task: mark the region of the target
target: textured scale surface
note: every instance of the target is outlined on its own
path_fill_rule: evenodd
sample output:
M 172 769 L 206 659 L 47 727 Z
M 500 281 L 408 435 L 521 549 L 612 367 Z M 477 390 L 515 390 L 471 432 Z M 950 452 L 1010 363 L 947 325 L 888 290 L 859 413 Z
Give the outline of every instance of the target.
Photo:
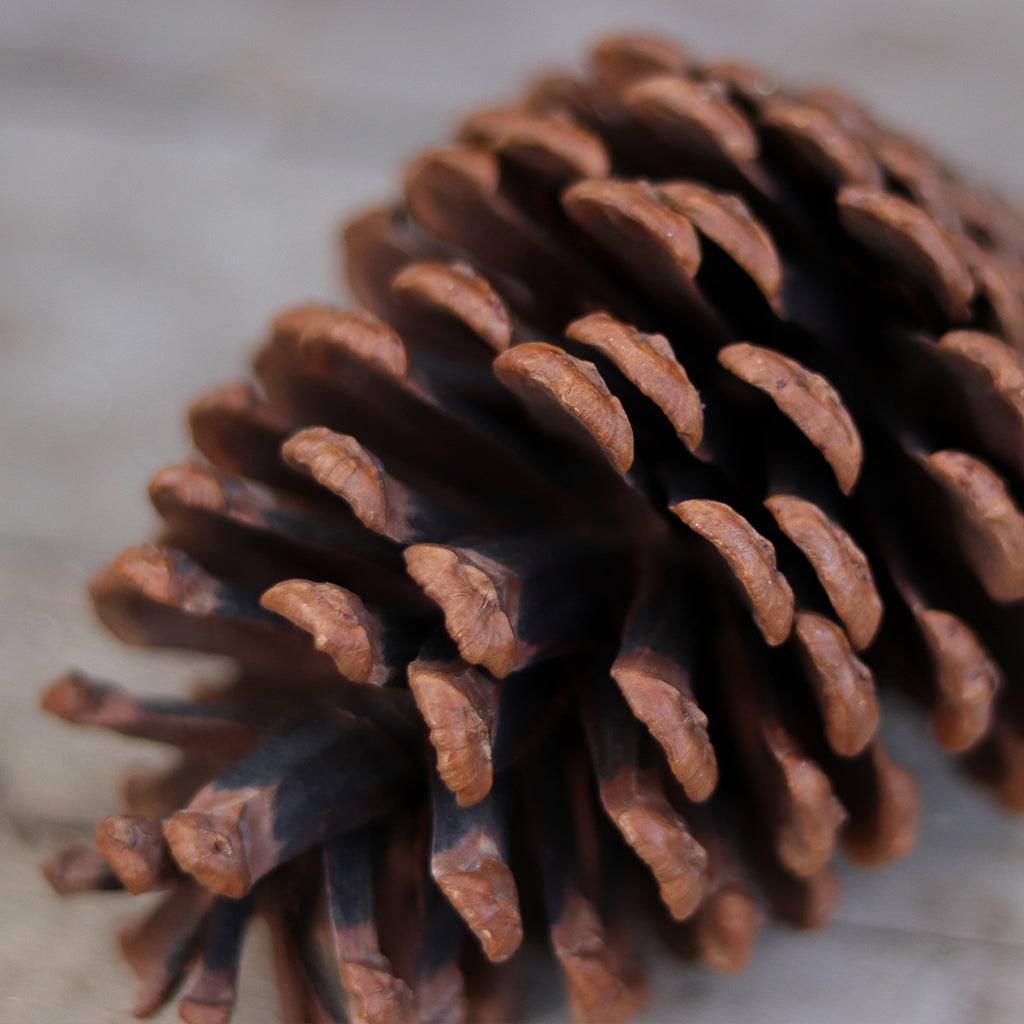
M 878 740 L 879 690 L 902 689 L 923 708 L 938 744 L 1011 807 L 1024 811 L 1024 362 L 1024 218 L 837 93 L 788 91 L 739 66 L 706 64 L 665 40 L 631 37 L 598 43 L 581 78 L 554 75 L 535 83 L 518 103 L 468 116 L 453 143 L 416 159 L 394 206 L 366 213 L 343 231 L 344 262 L 359 311 L 310 304 L 278 316 L 247 380 L 207 392 L 189 411 L 195 454 L 154 477 L 149 495 L 164 524 L 158 541 L 129 548 L 94 580 L 90 593 L 103 623 L 128 643 L 209 651 L 232 659 L 235 678 L 187 698 L 137 698 L 122 687 L 73 672 L 51 686 L 42 703 L 57 716 L 178 747 L 181 761 L 166 775 L 133 779 L 127 812 L 98 824 L 95 849 L 77 846 L 46 865 L 57 891 L 163 892 L 153 910 L 119 937 L 141 985 L 134 1013 L 153 1014 L 188 978 L 179 1013 L 191 1024 L 230 1019 L 243 937 L 253 915 L 270 922 L 283 1020 L 375 1022 L 518 1019 L 517 953 L 526 935 L 547 933 L 577 1022 L 623 1019 L 641 1007 L 648 989 L 636 936 L 649 930 L 715 970 L 736 971 L 748 961 L 766 914 L 807 929 L 824 925 L 839 895 L 834 858 L 875 865 L 903 854 L 914 841 L 916 786 Z

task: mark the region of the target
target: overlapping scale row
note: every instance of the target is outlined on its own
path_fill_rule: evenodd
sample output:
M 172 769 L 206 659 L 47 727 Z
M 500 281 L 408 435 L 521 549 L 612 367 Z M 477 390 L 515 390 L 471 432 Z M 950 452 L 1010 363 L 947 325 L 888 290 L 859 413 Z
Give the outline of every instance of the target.
M 154 1012 L 192 970 L 181 1017 L 205 1024 L 231 1017 L 242 937 L 253 915 L 269 920 L 286 1019 L 368 1021 L 515 1020 L 522 990 L 517 954 L 526 933 L 547 931 L 577 1021 L 622 1019 L 641 1006 L 647 985 L 632 937 L 651 928 L 682 954 L 728 972 L 746 963 L 766 912 L 805 928 L 824 924 L 838 897 L 836 854 L 870 865 L 903 854 L 913 842 L 917 790 L 878 740 L 879 689 L 900 687 L 923 705 L 938 743 L 1014 807 L 1024 809 L 1024 404 L 1024 218 L 837 93 L 787 91 L 756 69 L 702 62 L 664 40 L 619 37 L 597 45 L 585 75 L 541 79 L 519 104 L 470 115 L 450 146 L 422 155 L 407 172 L 402 200 L 350 223 L 342 235 L 349 282 L 363 309 L 302 306 L 279 316 L 254 363 L 254 379 L 208 392 L 190 410 L 196 454 L 155 476 L 149 494 L 164 523 L 159 541 L 126 550 L 92 585 L 99 617 L 126 642 L 212 651 L 233 661 L 236 678 L 189 700 L 137 698 L 114 685 L 72 673 L 47 691 L 45 708 L 65 718 L 176 746 L 181 758 L 167 774 L 131 779 L 128 813 L 99 823 L 96 848 L 68 849 L 46 867 L 57 890 L 166 891 L 155 911 L 121 935 L 127 958 L 143 982 L 135 1013 Z

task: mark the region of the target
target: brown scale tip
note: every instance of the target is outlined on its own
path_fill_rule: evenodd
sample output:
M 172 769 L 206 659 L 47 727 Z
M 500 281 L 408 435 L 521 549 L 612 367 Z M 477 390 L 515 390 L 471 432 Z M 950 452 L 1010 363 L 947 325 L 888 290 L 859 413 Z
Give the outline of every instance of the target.
M 700 233 L 714 242 L 750 277 L 772 307 L 779 309 L 783 279 L 782 261 L 769 234 L 751 214 L 745 203 L 738 196 L 716 192 L 690 182 L 671 182 L 658 184 L 658 194 L 694 225 Z
M 508 865 L 501 858 L 481 852 L 472 834 L 464 844 L 433 858 L 432 871 L 436 882 L 471 930 L 479 939 L 485 955 L 494 963 L 505 961 L 517 951 L 523 940 L 523 927 L 515 881 Z M 473 848 L 471 856 L 459 848 L 468 843 Z
M 182 870 L 192 874 L 206 888 L 217 894 L 237 899 L 247 894 L 252 883 L 245 853 L 244 832 L 244 817 L 247 804 L 241 801 L 217 812 L 193 811 L 185 810 L 176 812 L 164 825 L 164 834 L 175 859 Z
M 881 717 L 871 672 L 853 653 L 849 640 L 842 628 L 821 615 L 800 610 L 795 615 L 794 634 L 799 643 L 823 718 L 829 744 L 838 755 L 850 757 L 860 753 L 875 734 Z
M 196 447 L 219 468 L 248 475 L 258 469 L 269 473 L 270 479 L 277 479 L 278 470 L 270 455 L 276 442 L 287 434 L 291 424 L 283 414 L 271 408 L 252 383 L 247 381 L 230 384 L 204 392 L 188 409 L 189 429 Z M 268 442 L 265 448 L 259 442 Z
M 950 238 L 926 212 L 908 201 L 876 188 L 857 185 L 842 189 L 837 198 L 841 222 L 852 235 L 880 259 L 921 286 L 952 321 L 962 323 L 968 321 L 975 288 L 970 272 Z
M 878 140 L 885 137 L 882 130 L 867 109 L 848 95 L 826 86 L 817 86 L 803 91 L 803 101 L 829 114 L 843 130 L 855 136 L 870 140 Z
M 91 591 L 98 607 L 103 609 L 106 597 L 116 600 L 120 591 L 126 586 L 157 603 L 185 610 L 198 615 L 215 612 L 216 600 L 210 577 L 181 553 L 148 542 L 125 549 L 93 582 Z M 136 627 L 129 616 L 122 615 L 125 625 L 133 631 Z
M 687 691 L 679 670 L 650 651 L 637 651 L 617 659 L 612 668 L 611 673 L 634 713 L 647 727 L 664 750 L 673 774 L 691 801 L 700 803 L 710 797 L 717 784 L 718 776 L 717 759 L 707 731 L 707 718 Z
M 661 281 L 691 282 L 700 266 L 701 254 L 698 236 L 690 221 L 660 201 L 658 194 L 648 184 L 626 182 L 613 179 L 593 179 L 579 182 L 563 193 L 562 202 L 567 214 L 612 253 L 634 275 L 644 276 L 644 271 L 650 271 Z
M 671 510 L 689 527 L 713 544 L 726 561 L 734 576 L 749 598 L 755 622 L 769 645 L 776 646 L 784 642 L 790 633 L 793 621 L 794 603 L 793 593 L 784 576 L 778 571 L 774 546 L 756 531 L 744 517 L 727 505 L 708 499 L 691 499 L 672 506 Z
M 838 831 L 848 815 L 834 795 L 829 780 L 821 769 L 805 756 L 781 728 L 766 723 L 764 734 L 768 747 L 782 774 L 784 781 L 783 796 L 779 803 L 779 822 L 777 836 L 777 854 L 785 868 L 800 879 L 809 879 L 826 865 L 834 850 Z
M 646 78 L 625 90 L 623 98 L 628 111 L 665 141 L 705 160 L 723 161 L 742 168 L 756 159 L 760 148 L 756 133 L 739 111 L 723 99 L 720 89 L 712 83 L 702 83 L 671 76 Z
M 389 519 L 389 497 L 380 466 L 354 437 L 334 432 L 325 427 L 313 427 L 296 432 L 282 445 L 282 453 L 286 462 L 294 468 L 309 475 L 325 488 L 343 499 L 352 509 L 357 518 L 369 529 L 379 533 L 385 533 Z
M 405 175 L 405 195 L 413 217 L 430 232 L 445 239 L 448 217 L 458 217 L 461 212 L 455 200 L 465 198 L 469 189 L 479 195 L 496 195 L 499 182 L 500 168 L 493 154 L 461 145 L 451 145 L 434 149 L 421 154 L 407 167 Z
M 351 592 L 329 583 L 316 583 L 308 580 L 293 579 L 282 581 L 263 593 L 260 599 L 261 606 L 282 616 L 312 635 L 316 648 L 330 655 L 341 674 L 354 682 L 382 685 L 386 680 L 386 669 L 374 655 L 380 641 L 379 626 L 366 611 L 360 598 Z
M 764 915 L 747 892 L 734 889 L 723 889 L 705 900 L 693 920 L 701 962 L 712 969 L 725 973 L 736 973 L 746 966 L 752 954 L 757 932 L 764 920 Z
M 338 967 L 344 987 L 352 1002 L 348 1008 L 354 1024 L 412 1024 L 416 1019 L 414 997 L 409 985 L 394 976 L 385 958 L 379 954 L 372 954 L 355 960 L 347 959 L 339 961 Z
M 889 178 L 913 198 L 918 204 L 932 215 L 940 226 L 957 233 L 957 245 L 963 249 L 968 240 L 962 233 L 963 224 L 955 203 L 949 194 L 942 170 L 931 155 L 917 144 L 892 136 L 883 136 L 872 141 L 872 150 L 879 164 Z
M 772 898 L 778 914 L 799 928 L 813 930 L 823 927 L 830 920 L 840 897 L 841 883 L 836 873 L 828 867 L 824 867 L 807 877 L 776 880 Z
M 203 1001 L 191 996 L 186 996 L 179 1001 L 178 1008 L 179 1015 L 186 1024 L 227 1024 L 233 1014 L 235 1006 L 234 1001 L 222 1002 Z
M 997 720 L 993 725 L 988 745 L 993 749 L 986 752 L 995 759 L 994 771 L 985 771 L 982 777 L 993 789 L 1000 800 L 1009 808 L 1018 813 L 1024 813 L 1024 738 L 1011 725 Z
M 396 294 L 409 301 L 428 309 L 452 315 L 494 351 L 499 353 L 510 347 L 512 332 L 511 320 L 503 302 L 488 282 L 466 265 L 457 263 L 417 262 L 403 269 L 392 279 L 391 288 Z
M 44 693 L 40 701 L 42 709 L 69 722 L 81 722 L 86 720 L 99 709 L 110 688 L 92 681 L 82 673 L 72 671 L 57 679 Z
M 680 438 L 691 452 L 699 447 L 703 434 L 703 411 L 699 394 L 675 356 L 667 339 L 661 335 L 646 334 L 620 322 L 605 313 L 594 313 L 572 323 L 566 329 L 566 336 L 579 344 L 594 348 L 613 363 L 637 388 L 661 409 Z
M 724 87 L 730 98 L 743 100 L 750 107 L 758 107 L 773 97 L 779 91 L 779 82 L 774 74 L 762 68 L 725 60 L 704 64 L 702 70 L 704 79 Z
M 685 74 L 691 65 L 691 59 L 684 49 L 673 43 L 658 37 L 646 35 L 616 35 L 599 41 L 590 51 L 590 67 L 596 78 L 614 87 L 652 76 L 671 74 Z
M 162 515 L 178 506 L 185 506 L 216 514 L 224 513 L 231 506 L 236 513 L 241 512 L 243 517 L 258 521 L 258 517 L 251 515 L 245 517 L 246 507 L 237 508 L 239 498 L 247 492 L 240 487 L 236 487 L 235 494 L 229 495 L 226 480 L 210 467 L 198 463 L 186 462 L 165 468 L 156 474 L 149 485 L 149 494 L 154 506 Z M 249 504 L 255 506 L 254 494 L 248 492 L 251 499 Z
M 466 142 L 487 144 L 502 155 L 529 168 L 553 184 L 568 183 L 580 178 L 604 177 L 610 173 L 610 158 L 601 140 L 593 134 L 567 122 L 511 110 L 485 110 L 473 114 L 463 122 L 458 136 Z
M 883 608 L 867 559 L 848 533 L 827 517 L 819 507 L 794 495 L 777 494 L 766 500 L 765 504 L 786 536 L 800 549 L 811 564 L 832 605 L 843 624 L 855 649 L 862 650 L 869 646 L 881 624 Z
M 561 919 L 551 927 L 552 942 L 566 979 L 572 1018 L 580 1024 L 597 1024 L 622 1021 L 636 1013 L 647 999 L 649 992 L 645 979 L 635 970 L 619 962 L 610 946 L 605 930 L 593 906 L 574 889 L 567 891 Z
M 515 346 L 494 360 L 494 371 L 500 381 L 519 397 L 544 425 L 575 438 L 582 432 L 597 445 L 605 459 L 620 473 L 626 473 L 632 464 L 634 456 L 634 440 L 631 426 L 619 399 L 613 395 L 593 364 L 574 358 L 555 346 L 541 342 L 529 342 Z
M 158 819 L 137 815 L 119 815 L 106 818 L 97 824 L 95 831 L 96 844 L 100 852 L 112 867 L 127 890 L 133 894 L 150 891 L 161 883 L 165 884 L 180 877 L 173 862 Z
M 945 450 L 920 458 L 921 463 L 950 499 L 957 517 L 959 538 L 965 556 L 991 599 L 998 602 L 1012 602 L 1024 597 L 1024 515 L 1017 506 L 1002 478 L 981 460 L 964 452 Z
M 293 336 L 297 342 L 300 350 L 314 368 L 329 369 L 335 355 L 354 358 L 397 380 L 404 380 L 408 370 L 408 360 L 403 343 L 397 334 L 371 313 L 364 311 L 339 311 L 326 306 L 312 305 L 286 311 L 275 319 L 273 328 L 275 335 Z
M 681 922 L 695 912 L 703 898 L 707 881 L 707 856 L 703 847 L 693 838 L 680 815 L 651 789 L 642 785 L 636 789 L 623 776 L 602 784 L 602 798 L 608 807 L 618 829 L 639 857 L 648 865 L 658 885 L 660 897 L 674 919 Z
M 496 719 L 499 687 L 467 666 L 416 661 L 408 667 L 409 684 L 419 709 L 430 730 L 430 740 L 437 753 L 437 771 L 445 785 L 455 794 L 458 804 L 464 807 L 476 805 L 490 792 L 493 779 L 492 736 Z
M 503 568 L 462 550 L 435 544 L 412 545 L 404 551 L 405 562 L 411 576 L 444 613 L 448 633 L 458 646 L 462 657 L 471 664 L 482 665 L 498 678 L 503 678 L 517 667 L 517 641 L 506 598 L 508 589 L 502 577 L 507 574 Z
M 833 471 L 844 495 L 851 492 L 859 476 L 863 460 L 863 448 L 859 434 L 838 393 L 825 378 L 804 368 L 795 360 L 774 351 L 745 343 L 738 343 L 723 348 L 718 355 L 720 363 L 738 377 L 767 395 L 823 455 Z
M 811 105 L 776 99 L 761 116 L 761 123 L 768 129 L 782 136 L 799 155 L 830 183 L 838 187 L 858 185 L 880 189 L 883 185 L 883 176 L 869 148 L 854 135 L 844 129 L 824 111 Z
M 76 844 L 61 851 L 42 865 L 42 872 L 54 891 L 62 896 L 104 890 L 121 889 L 121 883 L 105 858 L 93 847 L 82 844 Z
M 934 664 L 938 683 L 939 699 L 930 716 L 930 725 L 937 741 L 948 753 L 962 753 L 973 745 L 987 732 L 992 719 L 994 698 L 1002 683 L 1002 673 L 971 629 L 954 615 L 937 609 L 922 609 L 917 612 L 917 618 Z
M 562 279 L 569 269 L 564 257 L 542 232 L 500 190 L 502 176 L 500 162 L 494 153 L 465 146 L 453 146 L 425 153 L 410 165 L 405 176 L 405 197 L 410 212 L 417 222 L 439 239 L 455 244 L 495 270 L 520 274 L 526 264 L 539 274 L 543 289 Z
M 863 756 L 869 759 L 874 775 L 874 799 L 866 825 L 861 825 L 852 818 L 843 830 L 842 843 L 845 853 L 856 864 L 867 866 L 878 865 L 900 857 L 910 850 L 916 838 L 920 814 L 918 788 L 912 776 L 905 770 L 890 760 L 879 743 L 875 741 Z
M 204 425 L 211 418 L 220 419 L 226 415 L 243 416 L 253 415 L 259 411 L 269 413 L 250 381 L 239 381 L 207 390 L 194 400 L 189 408 L 190 426 L 193 419 Z
M 953 363 L 964 384 L 964 392 L 974 426 L 993 452 L 1020 472 L 1024 471 L 1024 364 L 1018 354 L 1008 348 L 997 338 L 980 331 L 950 331 L 939 340 L 939 348 Z
M 958 243 L 962 255 L 970 269 L 980 296 L 984 298 L 989 308 L 994 327 L 1010 346 L 1020 350 L 1024 342 L 1024 302 L 1020 290 L 1022 272 L 1019 265 L 988 252 L 969 238 L 959 237 Z

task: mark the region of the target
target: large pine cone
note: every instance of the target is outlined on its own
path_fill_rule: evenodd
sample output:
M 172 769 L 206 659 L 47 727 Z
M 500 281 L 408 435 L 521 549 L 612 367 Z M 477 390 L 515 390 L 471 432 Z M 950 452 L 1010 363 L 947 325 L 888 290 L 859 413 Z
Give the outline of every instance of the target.
M 176 745 L 182 758 L 171 774 L 130 780 L 130 813 L 100 823 L 95 849 L 70 849 L 47 867 L 57 889 L 167 890 L 156 910 L 121 936 L 126 955 L 144 982 L 136 1013 L 153 1012 L 198 961 L 180 1012 L 187 1022 L 228 1020 L 241 942 L 251 914 L 270 919 L 286 1020 L 500 1020 L 516 1016 L 516 954 L 525 930 L 547 928 L 577 1021 L 626 1018 L 646 991 L 629 935 L 651 926 L 681 952 L 725 971 L 744 965 L 765 907 L 802 928 L 824 923 L 836 898 L 835 847 L 862 864 L 902 854 L 915 834 L 916 786 L 879 745 L 877 686 L 900 686 L 923 705 L 938 743 L 1014 808 L 1024 808 L 1024 364 L 1024 218 L 834 92 L 791 93 L 746 67 L 701 64 L 662 40 L 622 38 L 598 45 L 585 80 L 554 76 L 535 84 L 519 105 L 471 115 L 453 145 L 421 156 L 407 172 L 403 202 L 357 219 L 344 233 L 349 281 L 365 310 L 305 307 L 280 315 L 255 363 L 255 380 L 207 393 L 190 410 L 196 456 L 157 475 L 149 492 L 165 524 L 160 542 L 128 549 L 92 585 L 100 618 L 125 641 L 227 654 L 237 677 L 186 699 L 149 700 L 75 673 L 50 688 L 44 706 L 66 718 Z

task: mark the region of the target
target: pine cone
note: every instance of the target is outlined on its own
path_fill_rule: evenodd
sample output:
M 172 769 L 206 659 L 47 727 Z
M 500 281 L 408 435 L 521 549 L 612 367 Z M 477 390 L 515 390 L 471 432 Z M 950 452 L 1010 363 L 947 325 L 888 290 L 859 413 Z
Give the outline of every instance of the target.
M 548 930 L 576 1021 L 622 1020 L 641 1005 L 646 987 L 631 936 L 653 928 L 681 953 L 728 972 L 746 963 L 765 909 L 803 928 L 822 925 L 838 897 L 833 855 L 872 865 L 903 854 L 914 840 L 916 785 L 880 746 L 877 688 L 900 687 L 922 705 L 938 743 L 1013 808 L 1024 809 L 1024 513 L 1024 218 L 837 93 L 788 91 L 754 69 L 701 63 L 661 39 L 616 38 L 597 45 L 584 80 L 555 75 L 536 83 L 518 105 L 470 115 L 453 145 L 422 155 L 406 173 L 404 200 L 352 222 L 343 233 L 348 276 L 362 311 L 309 306 L 281 314 L 255 361 L 255 379 L 206 393 L 190 411 L 196 456 L 155 476 L 149 494 L 164 523 L 160 542 L 126 550 L 91 586 L 99 617 L 124 641 L 226 654 L 237 674 L 186 699 L 143 699 L 75 672 L 49 689 L 43 706 L 65 718 L 177 746 L 181 758 L 171 772 L 129 780 L 129 813 L 99 823 L 97 847 L 66 850 L 46 868 L 57 891 L 167 890 L 156 909 L 120 937 L 143 986 L 135 1013 L 153 1013 L 196 961 L 181 1017 L 204 1024 L 231 1016 L 241 939 L 253 914 L 270 920 L 285 1020 L 514 1019 L 521 985 L 513 957 L 527 930 Z

